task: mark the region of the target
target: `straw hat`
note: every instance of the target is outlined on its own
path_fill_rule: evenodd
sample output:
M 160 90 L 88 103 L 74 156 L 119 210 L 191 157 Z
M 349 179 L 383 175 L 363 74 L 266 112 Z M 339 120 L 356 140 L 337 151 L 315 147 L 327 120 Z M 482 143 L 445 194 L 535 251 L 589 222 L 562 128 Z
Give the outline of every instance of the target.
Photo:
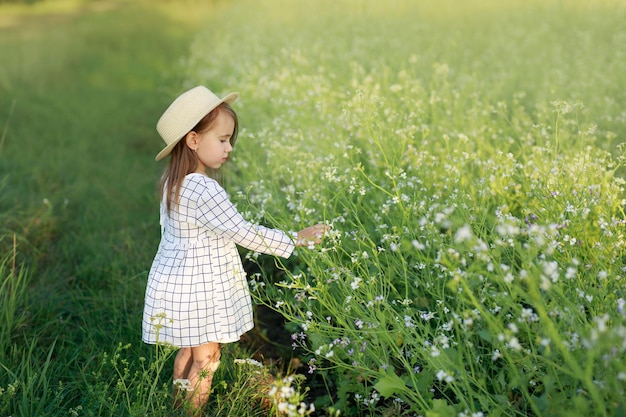
M 204 86 L 197 86 L 183 93 L 173 101 L 160 118 L 157 123 L 157 130 L 167 146 L 159 152 L 155 158 L 156 162 L 167 156 L 179 141 L 205 116 L 217 107 L 224 102 L 230 104 L 234 102 L 238 97 L 240 93 L 234 92 L 228 94 L 221 99 Z

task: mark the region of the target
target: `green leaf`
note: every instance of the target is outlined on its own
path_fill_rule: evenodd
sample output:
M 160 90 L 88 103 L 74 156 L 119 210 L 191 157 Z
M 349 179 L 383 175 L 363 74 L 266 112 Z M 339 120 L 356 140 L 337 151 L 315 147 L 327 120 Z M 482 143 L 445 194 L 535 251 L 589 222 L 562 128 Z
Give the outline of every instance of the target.
M 492 342 L 493 338 L 490 332 L 486 330 L 481 330 L 477 333 L 480 337 L 482 339 L 488 342 Z
M 448 405 L 446 401 L 439 399 L 435 399 L 437 400 L 433 400 L 433 404 L 432 409 L 426 412 L 426 417 L 455 417 L 457 414 L 454 408 L 450 405 Z
M 380 379 L 374 384 L 374 388 L 382 395 L 387 398 L 390 397 L 406 388 L 406 384 L 401 378 L 394 374 L 388 374 Z

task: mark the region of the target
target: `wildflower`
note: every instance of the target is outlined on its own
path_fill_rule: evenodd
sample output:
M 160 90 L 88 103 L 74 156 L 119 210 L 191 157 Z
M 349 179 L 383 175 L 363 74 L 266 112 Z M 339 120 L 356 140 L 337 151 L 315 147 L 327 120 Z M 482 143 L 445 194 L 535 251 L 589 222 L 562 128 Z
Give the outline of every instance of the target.
M 517 337 L 513 337 L 508 341 L 507 346 L 508 346 L 512 349 L 518 351 L 522 349 L 522 347 Z
M 610 319 L 609 315 L 606 314 L 601 317 L 595 317 L 594 320 L 596 322 L 598 331 L 601 333 L 603 333 L 607 331 L 607 323 Z
M 544 262 L 543 265 L 543 273 L 544 275 L 552 280 L 552 282 L 556 282 L 558 279 L 558 265 L 556 261 L 552 261 L 550 262 Z
M 440 356 L 441 353 L 439 349 L 435 346 L 431 346 L 431 357 L 436 357 Z
M 521 322 L 527 321 L 530 322 L 535 322 L 539 321 L 539 317 L 538 316 L 532 309 L 528 308 L 522 308 L 522 311 L 520 317 L 518 321 Z
M 469 225 L 465 225 L 459 229 L 456 233 L 454 238 L 456 243 L 461 243 L 469 240 L 473 238 L 473 234 L 470 226 Z
M 362 278 L 355 277 L 351 284 L 351 288 L 354 290 L 358 289 L 362 280 L 360 279 Z
M 246 364 L 262 368 L 265 367 L 261 363 L 251 358 L 248 358 L 244 359 L 236 359 L 235 358 L 234 363 L 239 364 Z
M 496 231 L 499 235 L 503 237 L 510 236 L 515 236 L 519 234 L 521 229 L 517 226 L 509 223 L 503 223 L 505 224 L 500 224 L 496 226 Z
M 298 410 L 298 414 L 300 415 L 304 415 L 311 414 L 315 411 L 315 407 L 313 403 L 312 403 L 307 406 L 307 404 L 303 402 L 301 402 Z
M 419 314 L 421 319 L 425 321 L 429 321 L 434 318 L 435 314 L 434 312 L 422 311 L 421 310 Z
M 444 370 L 439 370 L 436 375 L 437 379 L 440 381 L 444 381 L 448 383 L 454 382 L 454 376 L 453 376 L 449 374 Z
M 418 250 L 424 250 L 426 246 L 422 243 L 416 240 L 412 240 L 412 242 L 411 242 L 413 247 Z

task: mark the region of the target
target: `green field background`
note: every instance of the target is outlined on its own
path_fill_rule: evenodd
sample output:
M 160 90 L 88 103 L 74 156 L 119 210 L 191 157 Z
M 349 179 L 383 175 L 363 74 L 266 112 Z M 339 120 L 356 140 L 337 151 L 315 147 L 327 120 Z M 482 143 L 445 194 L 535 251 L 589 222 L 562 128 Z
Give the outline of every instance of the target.
M 607 161 L 606 215 L 623 219 L 621 144 L 626 136 L 626 5 L 622 0 L 581 1 L 496 1 L 322 0 L 134 2 L 94 1 L 0 2 L 0 303 L 0 416 L 99 415 L 176 415 L 169 409 L 170 353 L 142 345 L 140 323 L 147 272 L 159 241 L 157 183 L 164 165 L 153 161 L 162 144 L 155 130 L 155 122 L 174 96 L 192 85 L 204 84 L 220 94 L 235 90 L 242 94 L 236 106 L 243 128 L 231 166 L 225 167 L 223 182 L 249 217 L 290 230 L 343 213 L 335 196 L 349 189 L 336 182 L 323 183 L 328 167 L 350 168 L 340 155 L 361 146 L 363 153 L 351 155 L 375 175 L 386 176 L 380 154 L 401 166 L 405 148 L 421 147 L 443 161 L 431 180 L 445 184 L 444 162 L 464 152 L 506 167 L 506 157 L 533 160 L 531 149 L 544 148 L 567 157 L 589 148 Z M 233 364 L 233 358 L 273 354 L 280 364 L 271 372 L 306 372 L 304 352 L 293 351 L 280 315 L 263 316 L 248 343 L 228 347 L 207 415 L 268 415 L 259 398 L 267 387 L 254 384 L 256 376 Z M 332 391 L 342 384 L 330 373 L 303 381 L 309 403 L 319 398 L 317 415 L 332 415 Z M 462 415 L 457 411 L 408 409 L 388 402 L 377 409 L 342 403 L 342 415 Z M 618 275 L 624 262 L 622 233 L 614 252 L 602 266 Z M 593 415 L 625 415 L 624 404 L 611 395 L 606 410 L 585 410 Z M 589 179 L 584 172 L 559 179 L 567 190 Z M 285 265 L 297 271 L 316 261 L 304 256 Z M 376 213 L 356 207 L 351 214 L 366 224 Z M 611 302 L 626 295 L 622 282 L 613 285 Z M 500 413 L 492 415 L 539 415 L 536 408 Z M 494 181 L 494 194 L 509 196 L 505 183 Z M 262 258 L 260 264 L 276 274 L 273 260 Z M 291 207 L 295 200 L 318 210 Z

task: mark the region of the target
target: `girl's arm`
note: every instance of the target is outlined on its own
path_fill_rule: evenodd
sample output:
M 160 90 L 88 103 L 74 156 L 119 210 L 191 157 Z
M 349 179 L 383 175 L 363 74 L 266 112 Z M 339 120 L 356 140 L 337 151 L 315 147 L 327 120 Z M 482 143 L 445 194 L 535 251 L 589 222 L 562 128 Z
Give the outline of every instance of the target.
M 250 250 L 287 258 L 291 255 L 294 248 L 294 241 L 283 231 L 253 224 L 244 219 L 230 200 L 224 189 L 213 180 L 206 178 L 206 192 L 202 193 L 198 202 L 196 218 L 200 225 L 207 228 L 213 233 L 221 235 Z M 309 240 L 310 234 L 306 232 L 302 237 L 299 232 L 298 239 L 305 239 Z

